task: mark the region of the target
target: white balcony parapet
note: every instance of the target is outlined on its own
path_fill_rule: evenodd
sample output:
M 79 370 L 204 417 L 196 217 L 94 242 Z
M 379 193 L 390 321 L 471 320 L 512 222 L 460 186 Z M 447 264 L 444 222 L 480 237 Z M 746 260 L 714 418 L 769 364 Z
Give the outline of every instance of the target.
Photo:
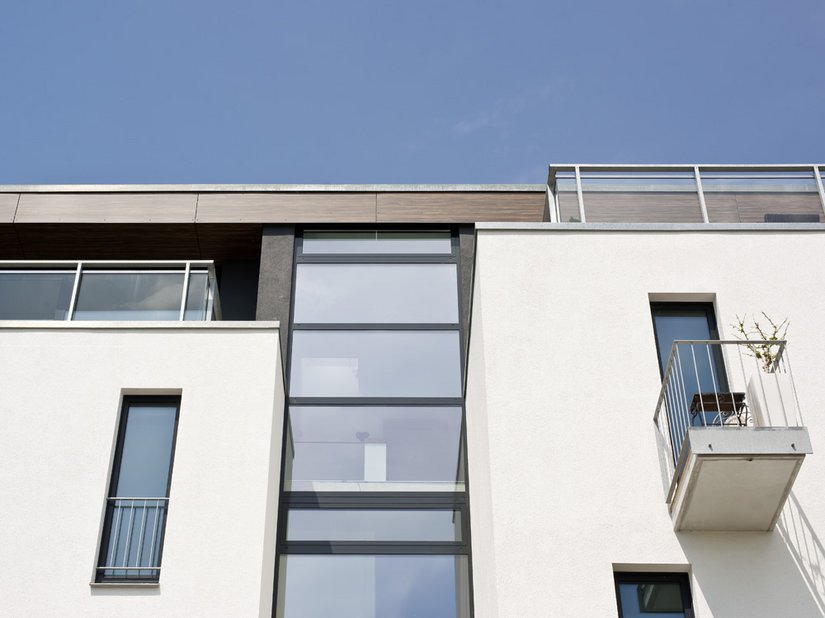
M 738 341 L 683 340 L 674 342 L 665 370 L 654 419 L 670 484 L 666 499 L 677 530 L 773 530 L 805 455 L 812 452 L 791 371 L 786 341 Z
M 195 261 L 151 261 L 147 262 L 125 261 L 0 261 L 0 320 L 66 320 L 129 321 L 134 320 L 207 321 L 220 319 L 220 305 L 213 261 L 199 260 Z

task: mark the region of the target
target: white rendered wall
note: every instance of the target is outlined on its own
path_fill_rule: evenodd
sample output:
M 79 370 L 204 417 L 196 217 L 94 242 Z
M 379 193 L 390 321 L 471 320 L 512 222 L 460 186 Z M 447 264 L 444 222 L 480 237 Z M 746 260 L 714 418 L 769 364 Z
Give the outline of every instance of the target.
M 271 611 L 284 396 L 277 323 L 207 323 L 181 328 L 175 324 L 124 324 L 100 329 L 101 324 L 51 324 L 18 328 L 7 322 L 0 324 L 0 491 L 0 615 L 14 616 L 268 616 Z M 160 579 L 158 587 L 92 586 L 122 394 L 181 393 L 181 403 Z
M 697 618 L 825 616 L 825 361 L 825 234 L 819 232 L 765 231 L 674 232 L 662 231 L 565 231 L 538 226 L 529 231 L 480 229 L 478 238 L 467 391 L 467 422 L 475 608 L 477 617 L 607 617 L 617 615 L 613 570 L 689 571 Z M 734 315 L 764 311 L 772 317 L 790 319 L 789 346 L 795 380 L 814 451 L 805 462 L 774 533 L 675 533 L 665 503 L 665 494 L 652 418 L 661 384 L 650 307 L 651 293 L 659 300 L 676 299 L 683 293 L 695 293 L 694 300 L 715 300 L 721 338 L 731 338 Z

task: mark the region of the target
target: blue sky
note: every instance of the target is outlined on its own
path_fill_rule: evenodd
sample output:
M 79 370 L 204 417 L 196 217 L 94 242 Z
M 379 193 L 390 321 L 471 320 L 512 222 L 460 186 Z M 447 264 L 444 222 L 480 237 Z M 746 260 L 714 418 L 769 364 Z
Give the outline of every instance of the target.
M 544 182 L 548 162 L 755 163 L 825 162 L 825 2 L 821 0 L 638 0 L 502 1 L 286 0 L 282 1 L 144 0 L 3 0 L 0 4 L 0 183 L 106 183 L 139 182 L 203 183 Z

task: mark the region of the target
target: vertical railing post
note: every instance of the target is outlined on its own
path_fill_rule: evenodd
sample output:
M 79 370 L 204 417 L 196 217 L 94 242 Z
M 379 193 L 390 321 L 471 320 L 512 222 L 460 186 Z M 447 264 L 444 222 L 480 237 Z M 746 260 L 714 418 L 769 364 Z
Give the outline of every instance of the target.
M 575 164 L 574 168 L 576 187 L 580 220 L 581 223 L 586 223 L 582 184 L 581 179 L 580 166 Z
M 814 165 L 813 168 L 815 178 L 823 212 L 825 213 L 825 189 L 820 171 L 818 165 Z
M 66 321 L 71 321 L 73 318 L 76 303 L 82 274 L 82 262 L 78 262 L 76 269 L 74 284 L 72 290 L 70 301 L 66 317 Z
M 704 224 L 705 223 L 709 223 L 709 219 L 708 215 L 699 166 L 695 165 L 693 169 L 699 201 L 701 211 Z
M 191 271 L 191 262 L 187 261 L 185 267 L 184 282 L 182 290 L 182 295 L 179 316 L 179 321 L 184 321 L 189 286 L 189 282 Z

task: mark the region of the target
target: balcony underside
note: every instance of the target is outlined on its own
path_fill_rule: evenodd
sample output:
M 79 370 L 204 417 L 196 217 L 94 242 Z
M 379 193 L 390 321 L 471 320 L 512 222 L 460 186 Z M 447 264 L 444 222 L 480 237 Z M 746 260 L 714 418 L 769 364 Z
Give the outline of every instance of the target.
M 773 529 L 805 456 L 812 452 L 807 428 L 702 427 L 688 429 L 672 490 L 671 513 L 676 531 L 769 531 Z

